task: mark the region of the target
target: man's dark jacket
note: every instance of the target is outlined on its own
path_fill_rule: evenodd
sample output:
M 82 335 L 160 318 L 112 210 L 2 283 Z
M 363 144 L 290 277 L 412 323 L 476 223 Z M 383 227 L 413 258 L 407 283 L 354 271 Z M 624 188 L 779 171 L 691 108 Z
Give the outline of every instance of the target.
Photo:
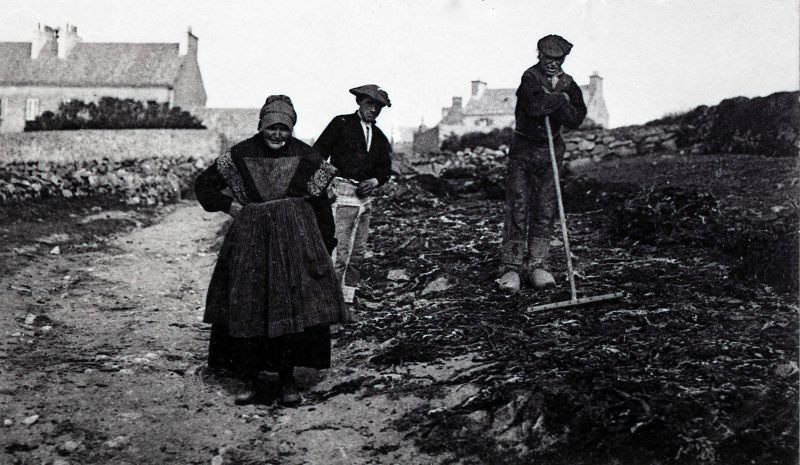
M 337 176 L 360 181 L 375 177 L 381 185 L 389 179 L 391 172 L 391 145 L 382 131 L 374 123 L 372 127 L 372 140 L 370 150 L 367 151 L 365 138 L 358 113 L 335 116 L 312 147 L 338 169 Z
M 585 118 L 587 111 L 581 90 L 570 75 L 563 73 L 559 76 L 558 82 L 553 86 L 546 74 L 541 64 L 538 63 L 525 71 L 522 76 L 521 83 L 516 93 L 517 101 L 515 110 L 516 126 L 516 131 L 534 142 L 547 143 L 544 116 L 549 114 L 554 138 L 558 140 L 561 126 L 577 129 Z M 565 92 L 569 97 L 569 102 L 560 94 Z

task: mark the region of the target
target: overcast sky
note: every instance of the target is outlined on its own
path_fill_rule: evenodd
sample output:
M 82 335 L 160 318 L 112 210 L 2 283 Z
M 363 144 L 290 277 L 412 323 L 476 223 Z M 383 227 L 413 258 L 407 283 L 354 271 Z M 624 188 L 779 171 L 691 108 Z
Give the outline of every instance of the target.
M 453 95 L 469 98 L 470 80 L 481 79 L 491 88 L 516 88 L 522 72 L 536 62 L 535 43 L 543 34 L 561 34 L 575 45 L 563 68 L 583 85 L 594 70 L 604 78 L 604 93 L 613 126 L 642 123 L 669 113 L 739 95 L 751 97 L 799 88 L 798 0 L 353 0 L 221 1 L 199 0 L 0 0 L 0 41 L 29 41 L 38 22 L 54 26 L 77 25 L 80 37 L 89 42 L 183 42 L 189 25 L 199 38 L 199 59 L 210 107 L 258 107 L 269 93 L 285 93 L 293 99 L 299 115 L 297 135 L 308 138 L 316 137 L 333 115 L 354 111 L 355 105 L 348 88 L 375 82 L 387 90 L 393 103 L 378 120 L 387 133 L 395 126 L 435 125 Z

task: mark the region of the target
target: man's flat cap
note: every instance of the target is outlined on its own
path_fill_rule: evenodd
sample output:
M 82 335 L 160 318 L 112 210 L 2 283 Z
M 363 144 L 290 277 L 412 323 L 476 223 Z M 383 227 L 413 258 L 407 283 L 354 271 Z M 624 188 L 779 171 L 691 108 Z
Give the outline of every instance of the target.
M 366 96 L 378 102 L 384 106 L 391 107 L 391 103 L 387 92 L 382 89 L 378 86 L 373 84 L 369 84 L 350 89 L 349 92 L 357 96 Z
M 562 37 L 558 35 L 551 34 L 541 38 L 537 44 L 537 49 L 547 56 L 554 58 L 562 58 L 569 54 L 573 45 Z

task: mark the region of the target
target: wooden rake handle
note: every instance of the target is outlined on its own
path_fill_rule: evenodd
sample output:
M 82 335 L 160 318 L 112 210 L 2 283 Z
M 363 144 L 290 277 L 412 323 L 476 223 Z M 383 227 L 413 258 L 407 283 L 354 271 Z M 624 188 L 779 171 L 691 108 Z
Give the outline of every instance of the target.
M 567 268 L 572 302 L 577 302 L 577 295 L 568 235 L 567 224 L 563 203 L 560 182 L 558 164 L 556 157 L 551 125 L 549 117 L 546 115 L 544 119 L 546 128 L 549 152 L 552 168 L 560 222 L 563 240 L 566 256 Z

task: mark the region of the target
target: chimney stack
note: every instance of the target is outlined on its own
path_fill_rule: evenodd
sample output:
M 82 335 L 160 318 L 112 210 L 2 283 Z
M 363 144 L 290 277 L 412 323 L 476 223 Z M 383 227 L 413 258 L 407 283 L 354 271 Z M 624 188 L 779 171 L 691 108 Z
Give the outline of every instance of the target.
M 184 55 L 197 56 L 198 41 L 198 37 L 193 34 L 190 26 L 187 30 L 187 35 L 185 48 L 183 53 L 180 54 Z
M 471 97 L 477 99 L 481 98 L 486 88 L 487 83 L 480 80 L 472 80 L 471 83 Z
M 602 87 L 603 79 L 596 70 L 590 76 L 590 80 L 589 84 L 590 92 L 592 96 L 601 96 L 603 88 Z
M 59 37 L 57 49 L 59 59 L 66 59 L 74 48 L 82 39 L 77 35 L 77 27 L 73 25 L 67 24 L 64 33 Z
M 39 23 L 33 39 L 31 43 L 31 59 L 45 58 L 58 55 L 58 29 L 56 29 L 46 25 L 43 26 Z

